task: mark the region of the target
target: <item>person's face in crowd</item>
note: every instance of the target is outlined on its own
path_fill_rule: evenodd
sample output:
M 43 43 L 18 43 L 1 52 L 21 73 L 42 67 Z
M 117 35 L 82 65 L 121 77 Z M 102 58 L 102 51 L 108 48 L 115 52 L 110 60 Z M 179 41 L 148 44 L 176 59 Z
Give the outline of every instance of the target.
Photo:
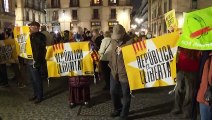
M 140 34 L 142 36 L 146 35 L 144 34 L 146 33 L 142 31 Z
M 148 40 L 149 39 L 152 38 L 152 35 L 149 31 L 146 36 Z
M 34 33 L 39 31 L 39 27 L 37 26 L 30 26 L 30 33 Z
M 92 36 L 96 36 L 97 35 L 96 32 L 92 32 Z

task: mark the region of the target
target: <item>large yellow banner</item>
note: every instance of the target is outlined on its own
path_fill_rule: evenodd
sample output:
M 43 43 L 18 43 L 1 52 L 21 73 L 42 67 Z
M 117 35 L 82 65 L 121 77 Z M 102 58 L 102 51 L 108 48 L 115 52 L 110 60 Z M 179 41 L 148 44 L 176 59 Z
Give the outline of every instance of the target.
M 47 60 L 48 76 L 51 77 L 70 76 L 93 75 L 94 74 L 93 67 L 93 62 L 90 54 L 89 43 L 90 42 L 73 42 L 71 43 L 63 43 L 57 44 L 50 46 L 47 47 L 46 60 Z
M 130 88 L 132 90 L 134 90 L 144 88 L 155 87 L 173 85 L 175 84 L 176 74 L 176 59 L 177 47 L 176 45 L 179 38 L 179 33 L 175 32 L 166 35 L 151 39 L 135 43 L 122 48 L 123 56 L 129 82 Z
M 13 63 L 17 62 L 18 58 L 17 57 L 16 49 L 14 39 L 9 39 L 5 40 L 0 40 L 0 64 L 9 63 Z
M 16 49 L 18 56 L 28 59 L 33 59 L 31 46 L 30 39 L 30 33 L 29 26 L 18 26 L 14 28 L 14 40 L 15 38 Z

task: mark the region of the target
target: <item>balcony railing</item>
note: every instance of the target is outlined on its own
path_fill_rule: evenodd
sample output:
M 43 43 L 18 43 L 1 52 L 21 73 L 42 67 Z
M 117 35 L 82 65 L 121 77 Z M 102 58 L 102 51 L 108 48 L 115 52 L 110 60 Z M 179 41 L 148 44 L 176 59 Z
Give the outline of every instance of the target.
M 116 14 L 114 15 L 115 14 L 110 14 L 110 19 L 116 19 L 117 17 L 116 18 L 117 15 Z
M 52 21 L 58 21 L 58 18 L 60 17 L 56 16 L 52 16 Z
M 98 2 L 100 3 L 95 3 L 93 2 L 95 1 L 91 0 L 90 5 L 91 6 L 102 6 L 103 5 L 103 1 L 101 0 Z
M 98 13 L 98 15 L 94 15 L 93 13 L 92 18 L 94 20 L 99 20 L 100 18 Z
M 58 5 L 52 5 L 51 8 L 60 8 L 60 6 Z
M 108 1 L 108 6 L 117 6 L 119 2 L 118 0 L 115 2 L 117 3 L 112 2 L 109 0 Z
M 78 20 L 78 17 L 77 16 L 72 16 L 72 20 L 76 20 L 74 21 Z
M 118 6 L 132 6 L 132 2 L 128 1 L 119 1 Z
M 79 4 L 70 4 L 69 7 L 79 7 Z

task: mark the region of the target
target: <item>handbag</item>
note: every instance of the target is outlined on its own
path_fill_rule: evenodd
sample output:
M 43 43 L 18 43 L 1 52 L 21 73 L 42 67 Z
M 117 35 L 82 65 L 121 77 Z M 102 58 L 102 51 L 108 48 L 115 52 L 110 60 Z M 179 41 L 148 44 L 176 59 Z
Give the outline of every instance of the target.
M 205 102 L 206 101 L 207 101 L 211 107 L 212 103 L 212 86 L 210 85 L 208 85 L 207 89 L 204 95 Z
M 103 53 L 103 56 L 110 45 L 111 43 L 111 40 L 105 49 Z M 102 60 L 102 56 L 100 56 L 100 60 Z

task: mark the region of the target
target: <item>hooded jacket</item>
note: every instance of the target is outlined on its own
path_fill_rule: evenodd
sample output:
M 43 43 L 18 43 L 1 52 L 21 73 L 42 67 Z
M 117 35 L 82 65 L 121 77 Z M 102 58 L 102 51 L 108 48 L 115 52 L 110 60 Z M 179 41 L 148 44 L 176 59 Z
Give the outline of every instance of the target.
M 111 40 L 111 50 L 108 54 L 109 66 L 111 70 L 111 73 L 113 77 L 115 80 L 119 80 L 121 82 L 128 82 L 127 74 L 126 71 L 124 63 L 123 55 L 121 51 L 119 53 L 118 51 L 118 47 L 122 48 L 123 47 L 125 46 L 133 43 L 133 40 L 131 39 L 130 38 L 127 34 L 125 34 L 122 39 L 118 40 Z

